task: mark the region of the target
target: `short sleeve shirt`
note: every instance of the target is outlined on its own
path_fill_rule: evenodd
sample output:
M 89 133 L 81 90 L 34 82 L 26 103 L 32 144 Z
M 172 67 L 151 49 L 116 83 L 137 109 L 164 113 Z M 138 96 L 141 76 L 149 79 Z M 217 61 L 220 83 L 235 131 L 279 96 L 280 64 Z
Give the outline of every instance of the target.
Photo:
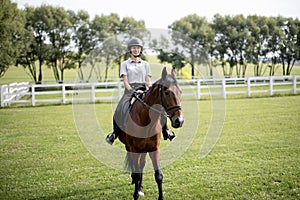
M 125 75 L 128 77 L 128 82 L 131 83 L 145 83 L 146 77 L 149 76 L 151 77 L 151 72 L 150 67 L 148 62 L 141 59 L 140 60 L 139 62 L 134 62 L 130 57 L 129 59 L 121 63 L 120 72 L 120 76 L 121 78 L 124 74 Z

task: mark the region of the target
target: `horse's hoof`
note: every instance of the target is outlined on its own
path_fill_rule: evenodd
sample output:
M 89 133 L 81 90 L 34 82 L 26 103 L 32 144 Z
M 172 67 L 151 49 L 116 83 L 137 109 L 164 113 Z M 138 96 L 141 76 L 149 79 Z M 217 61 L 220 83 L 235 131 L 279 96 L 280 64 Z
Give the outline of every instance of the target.
M 144 196 L 144 195 L 143 191 L 138 191 L 139 196 Z

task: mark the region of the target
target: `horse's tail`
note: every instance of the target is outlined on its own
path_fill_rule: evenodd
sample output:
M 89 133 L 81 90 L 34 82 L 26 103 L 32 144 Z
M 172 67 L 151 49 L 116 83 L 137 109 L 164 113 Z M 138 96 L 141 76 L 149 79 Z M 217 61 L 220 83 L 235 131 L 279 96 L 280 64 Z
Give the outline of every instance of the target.
M 125 159 L 125 164 L 124 169 L 129 172 L 132 172 L 133 170 L 133 164 L 130 154 L 130 152 L 127 152 Z

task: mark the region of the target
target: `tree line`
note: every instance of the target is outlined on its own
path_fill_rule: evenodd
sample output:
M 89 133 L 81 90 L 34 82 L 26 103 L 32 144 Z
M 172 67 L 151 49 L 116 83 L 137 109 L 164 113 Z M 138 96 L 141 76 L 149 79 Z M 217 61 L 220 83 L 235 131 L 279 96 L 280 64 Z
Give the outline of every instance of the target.
M 128 17 L 120 18 L 117 14 L 113 13 L 109 15 L 96 15 L 92 20 L 87 12 L 83 10 L 76 12 L 59 7 L 48 5 L 42 5 L 38 7 L 27 7 L 22 10 L 17 8 L 17 5 L 9 0 L 1 0 L 0 25 L 0 77 L 4 75 L 8 68 L 15 65 L 24 67 L 35 83 L 41 83 L 43 79 L 43 67 L 50 67 L 57 82 L 64 82 L 64 71 L 70 69 L 77 69 L 80 80 L 86 80 L 95 75 L 100 81 L 103 73 L 97 67 L 96 63 L 101 62 L 105 65 L 105 80 L 109 68 L 114 63 L 118 66 L 122 60 L 126 58 L 126 41 L 133 36 L 144 38 L 149 37 L 149 32 L 145 27 L 145 21 Z M 288 18 L 280 16 L 276 17 L 267 17 L 254 15 L 245 17 L 241 15 L 231 16 L 223 16 L 216 14 L 210 23 L 205 17 L 192 14 L 173 22 L 168 28 L 172 39 L 162 38 L 152 40 L 150 45 L 157 53 L 158 59 L 162 62 L 171 63 L 174 68 L 180 69 L 188 64 L 192 67 L 191 75 L 195 76 L 195 67 L 201 65 L 208 66 L 211 76 L 213 76 L 213 68 L 218 65 L 222 66 L 224 76 L 232 76 L 234 70 L 239 77 L 245 76 L 246 69 L 251 65 L 255 76 L 263 75 L 265 69 L 269 69 L 269 75 L 274 75 L 276 69 L 281 66 L 284 75 L 289 75 L 294 65 L 300 58 L 300 23 L 298 19 Z M 91 65 L 91 70 L 87 73 L 82 70 L 85 64 Z
M 237 77 L 244 77 L 248 66 L 253 67 L 254 76 L 261 76 L 267 68 L 269 71 L 268 75 L 273 76 L 276 69 L 280 66 L 282 67 L 283 75 L 290 75 L 296 61 L 300 61 L 300 23 L 299 19 L 288 18 L 280 16 L 276 17 L 269 17 L 253 15 L 245 17 L 242 15 L 228 16 L 230 15 L 223 16 L 216 14 L 210 23 L 203 17 L 193 14 L 176 21 L 169 26 L 172 31 L 172 38 L 175 44 L 181 47 L 179 53 L 170 52 L 166 52 L 162 49 L 160 49 L 161 60 L 172 61 L 173 65 L 181 67 L 188 63 L 192 66 L 192 76 L 194 76 L 194 65 L 205 64 L 210 70 L 210 76 L 213 76 L 213 67 L 221 64 L 224 77 L 231 77 L 235 69 Z
M 64 71 L 68 69 L 78 68 L 82 79 L 83 74 L 81 69 L 82 63 L 86 60 L 92 64 L 104 60 L 108 63 L 115 59 L 116 55 L 121 52 L 120 45 L 110 37 L 121 32 L 127 32 L 127 38 L 131 36 L 133 28 L 138 28 L 146 31 L 144 21 L 138 21 L 132 18 L 128 17 L 121 19 L 117 14 L 103 15 L 97 15 L 91 20 L 89 14 L 85 11 L 81 10 L 76 13 L 71 10 L 66 10 L 62 7 L 56 7 L 48 5 L 42 5 L 39 7 L 27 7 L 23 10 L 18 9 L 16 4 L 9 1 L 11 0 L 1 0 L 1 12 L 0 17 L 2 22 L 0 26 L 1 31 L 6 33 L 1 35 L 0 76 L 3 76 L 8 67 L 15 65 L 24 67 L 36 83 L 41 83 L 43 79 L 43 67 L 47 66 L 51 68 L 56 81 L 61 83 L 64 79 Z M 98 72 L 94 68 L 91 73 Z M 95 54 L 95 56 L 87 56 L 91 54 Z M 108 48 L 111 44 L 112 48 Z M 143 31 L 138 33 L 142 34 Z

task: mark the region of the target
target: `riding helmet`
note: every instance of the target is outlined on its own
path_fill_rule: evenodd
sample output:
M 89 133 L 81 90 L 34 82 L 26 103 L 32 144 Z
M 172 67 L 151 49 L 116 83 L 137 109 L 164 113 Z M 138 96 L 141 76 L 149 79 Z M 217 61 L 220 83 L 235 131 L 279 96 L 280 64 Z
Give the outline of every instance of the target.
M 143 46 L 142 42 L 139 38 L 135 37 L 131 39 L 128 43 L 128 48 L 129 52 L 132 46 L 137 46 L 141 47 L 141 50 L 143 50 Z

